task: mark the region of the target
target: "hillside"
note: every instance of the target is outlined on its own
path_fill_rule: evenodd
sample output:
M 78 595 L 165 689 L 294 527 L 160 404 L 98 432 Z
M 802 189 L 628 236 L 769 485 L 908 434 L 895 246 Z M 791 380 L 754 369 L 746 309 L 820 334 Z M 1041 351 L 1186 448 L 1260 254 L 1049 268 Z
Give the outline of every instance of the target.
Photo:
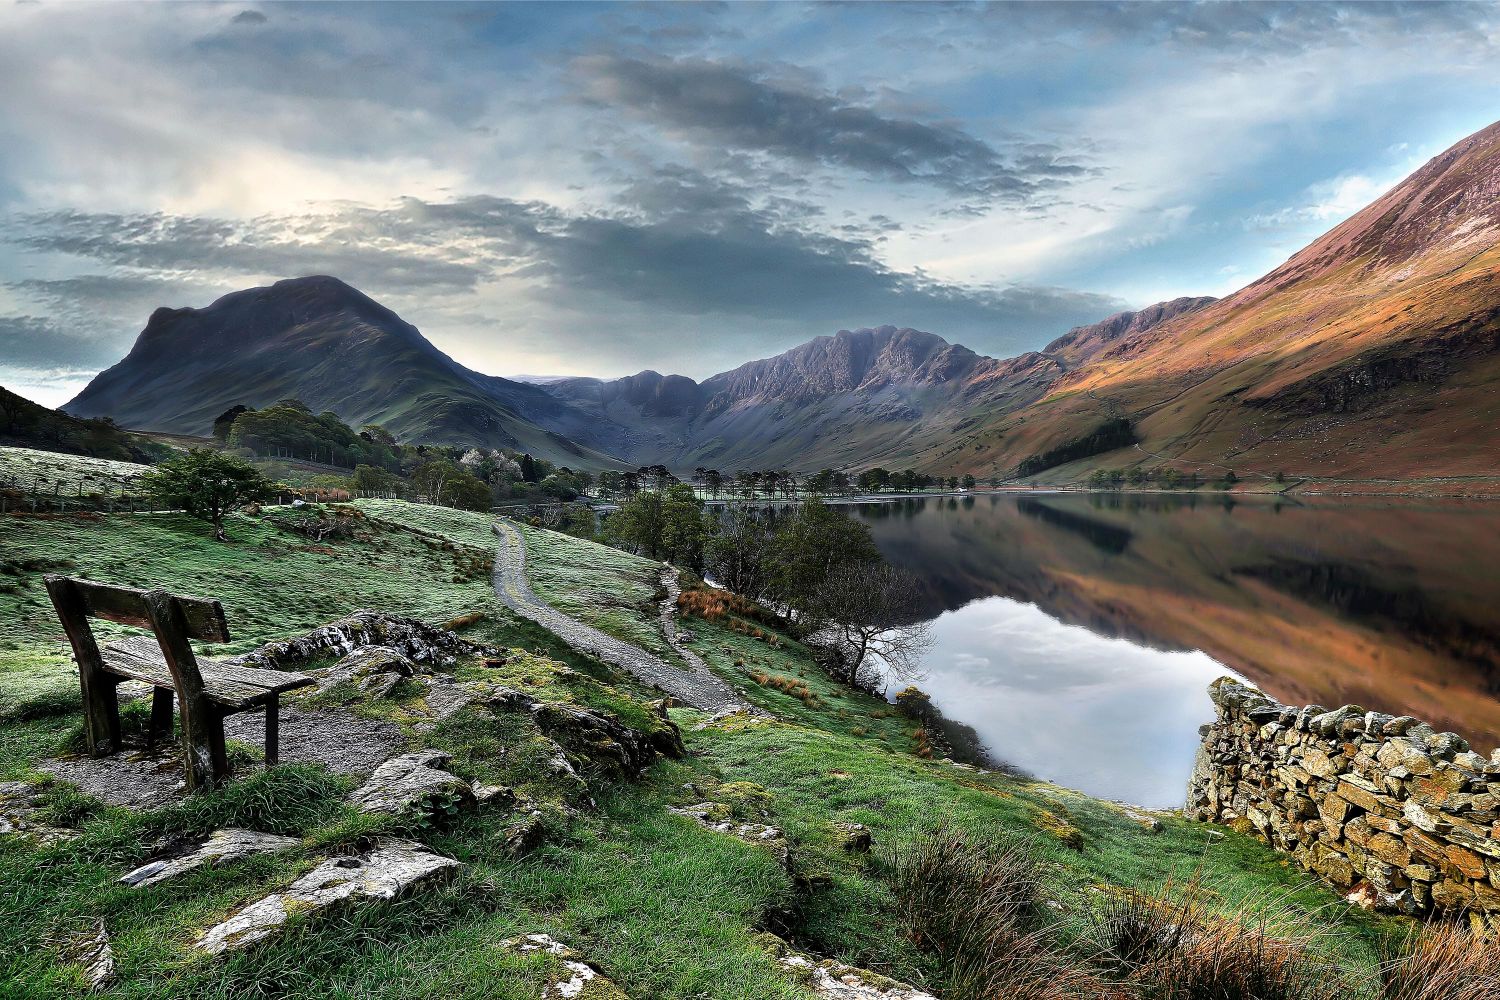
M 365 516 L 356 535 L 312 547 L 288 530 L 289 507 L 230 518 L 228 547 L 211 541 L 199 523 L 174 514 L 36 519 L 4 539 L 30 565 L 221 598 L 235 643 L 217 655 L 300 633 L 363 607 L 439 623 L 469 611 L 464 637 L 502 647 L 502 654 L 427 665 L 383 694 L 344 682 L 290 699 L 282 717 L 345 727 L 336 752 L 315 763 L 294 758 L 296 726 L 284 725 L 282 767 L 261 772 L 255 730 L 233 749 L 242 775 L 227 788 L 139 810 L 110 805 L 52 772 L 73 773 L 80 732 L 77 685 L 35 572 L 0 591 L 0 810 L 52 832 L 0 836 L 0 877 L 17 891 L 0 895 L 0 979 L 37 998 L 81 996 L 89 987 L 71 940 L 102 925 L 114 950 L 117 997 L 240 996 L 248 983 L 286 997 L 551 996 L 548 962 L 509 953 L 500 943 L 520 934 L 547 932 L 580 952 L 600 977 L 584 996 L 806 1000 L 805 978 L 781 961 L 762 933 L 770 929 L 816 957 L 833 956 L 956 997 L 940 960 L 908 926 L 899 859 L 942 822 L 966 838 L 1021 837 L 1037 852 L 1040 929 L 1084 969 L 1097 906 L 1133 890 L 1187 892 L 1194 872 L 1212 881 L 1205 903 L 1214 914 L 1322 930 L 1315 947 L 1352 975 L 1371 970 L 1384 920 L 1344 906 L 1250 837 L 1165 815 L 1149 817 L 1048 784 L 922 758 L 917 724 L 879 699 L 833 686 L 792 636 L 698 618 L 677 622 L 706 660 L 776 720 L 670 710 L 682 746 L 622 772 L 607 754 L 665 726 L 647 689 L 498 607 L 488 576 L 469 565 L 494 540 L 486 516 L 378 501 L 358 505 Z M 229 958 L 207 957 L 194 945 L 206 927 L 295 880 L 328 858 L 357 858 L 376 837 L 405 837 L 459 863 L 444 884 L 414 886 L 400 901 L 350 900 L 338 914 L 300 913 L 293 927 Z M 533 583 L 552 601 L 590 608 L 623 634 L 658 627 L 651 599 L 661 565 L 539 529 L 527 529 Z M 487 804 L 434 802 L 394 816 L 358 812 L 348 798 L 378 760 L 407 749 L 450 754 L 446 769 L 504 792 Z M 120 885 L 121 874 L 224 826 L 293 836 L 281 854 L 232 859 L 152 887 Z M 587 710 L 614 721 L 611 739 L 577 740 L 537 723 Z M 706 800 L 724 816 L 776 835 L 762 840 L 706 828 L 690 812 Z M 874 849 L 849 849 L 843 824 L 861 824 Z M 140 733 L 146 705 L 125 708 L 127 733 Z M 91 765 L 134 775 L 130 760 L 117 756 Z M 526 712 L 505 707 L 520 691 L 542 708 Z M 139 778 L 96 791 L 127 796 Z M 455 707 L 454 693 L 495 692 Z M 327 678 L 327 659 L 300 667 Z
M 128 432 L 104 420 L 79 418 L 64 412 L 47 408 L 0 387 L 0 444 L 126 462 L 148 462 L 164 453 L 165 449 Z
M 207 435 L 215 417 L 237 403 L 259 408 L 287 396 L 299 398 L 315 411 L 330 410 L 352 426 L 378 422 L 405 441 L 513 448 L 566 465 L 601 467 L 610 460 L 533 421 L 562 409 L 555 399 L 535 387 L 475 373 L 453 361 L 396 314 L 338 279 L 313 275 L 228 294 L 206 308 L 156 309 L 126 358 L 96 377 L 65 409 L 79 417 L 111 417 L 119 424 L 146 431 Z
M 1494 476 L 1500 466 L 1500 204 L 1500 123 L 1457 144 L 1269 274 L 1231 296 L 1150 329 L 1123 336 L 1056 381 L 1042 398 L 1015 413 L 991 413 L 948 461 L 957 467 L 1007 466 L 1085 432 L 1108 417 L 1125 416 L 1135 422 L 1142 452 L 1127 451 L 1051 471 L 1051 478 L 1078 478 L 1090 465 L 1174 464 L 1184 471 L 1227 464 L 1245 473 L 1346 478 L 1420 478 Z

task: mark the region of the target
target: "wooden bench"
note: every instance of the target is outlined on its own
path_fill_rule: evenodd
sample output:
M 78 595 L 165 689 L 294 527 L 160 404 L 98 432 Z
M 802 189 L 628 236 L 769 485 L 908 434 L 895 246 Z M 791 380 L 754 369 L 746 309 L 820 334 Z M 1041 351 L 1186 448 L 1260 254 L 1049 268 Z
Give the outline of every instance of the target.
M 263 706 L 265 713 L 265 758 L 267 768 L 278 763 L 279 694 L 315 683 L 315 679 L 305 674 L 248 668 L 196 658 L 190 641 L 228 642 L 229 635 L 220 601 L 172 595 L 164 590 L 145 591 L 56 575 L 45 576 L 48 593 L 69 639 L 79 668 L 85 715 L 86 744 L 92 756 L 107 756 L 120 750 L 120 724 L 116 686 L 127 679 L 142 681 L 154 687 L 149 736 L 151 744 L 171 733 L 174 692 L 179 706 L 186 786 L 189 790 L 221 784 L 229 774 L 223 718 Z M 154 636 L 133 636 L 99 648 L 89 622 L 90 617 L 149 629 Z

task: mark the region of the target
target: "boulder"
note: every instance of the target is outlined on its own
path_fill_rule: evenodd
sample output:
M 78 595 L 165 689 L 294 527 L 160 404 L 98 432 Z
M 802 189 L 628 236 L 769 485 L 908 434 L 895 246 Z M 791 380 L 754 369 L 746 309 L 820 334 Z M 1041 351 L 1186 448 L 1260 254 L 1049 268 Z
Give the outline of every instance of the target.
M 783 833 L 779 828 L 765 824 L 740 822 L 733 819 L 729 806 L 716 802 L 704 802 L 683 807 L 667 807 L 670 813 L 691 819 L 703 828 L 732 836 L 744 841 L 771 850 L 783 868 L 790 868 L 790 847 Z
M 64 948 L 64 960 L 81 966 L 91 989 L 96 992 L 109 988 L 116 980 L 116 966 L 109 936 L 102 919 L 95 919 L 88 930 L 73 937 Z
M 358 611 L 343 619 L 314 630 L 298 638 L 269 643 L 250 653 L 229 660 L 245 666 L 263 669 L 288 669 L 313 660 L 335 655 L 343 657 L 362 647 L 380 647 L 395 651 L 417 664 L 435 667 L 450 667 L 460 655 L 501 655 L 500 651 L 464 640 L 452 632 L 431 626 L 412 618 L 372 611 Z
M 490 694 L 489 703 L 494 710 L 528 713 L 541 732 L 577 757 L 590 762 L 614 778 L 634 778 L 660 756 L 679 758 L 685 754 L 680 731 L 665 715 L 664 709 L 653 716 L 657 723 L 645 732 L 628 726 L 612 713 L 568 703 L 542 701 L 510 688 L 498 688 Z
M 436 854 L 421 845 L 409 841 L 388 839 L 379 841 L 372 850 L 359 856 L 334 858 L 324 862 L 285 889 L 247 905 L 201 934 L 194 946 L 214 956 L 243 948 L 277 934 L 292 913 L 307 915 L 347 901 L 392 899 L 412 887 L 448 875 L 460 865 L 457 861 Z

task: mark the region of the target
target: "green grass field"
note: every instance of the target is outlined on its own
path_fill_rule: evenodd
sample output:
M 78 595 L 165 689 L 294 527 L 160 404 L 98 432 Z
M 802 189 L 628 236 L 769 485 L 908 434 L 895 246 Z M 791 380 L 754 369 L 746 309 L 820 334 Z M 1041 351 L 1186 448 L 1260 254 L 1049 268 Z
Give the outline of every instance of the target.
M 459 776 L 515 786 L 544 810 L 548 838 L 539 849 L 516 859 L 503 846 L 518 817 L 504 809 L 463 814 L 450 822 L 410 825 L 358 816 L 343 801 L 351 783 L 306 765 L 259 773 L 167 809 L 137 815 L 104 807 L 57 784 L 48 790 L 57 824 L 77 826 L 80 838 L 51 847 L 0 837 L 0 996 L 74 998 L 84 989 L 80 967 L 63 959 L 60 943 L 101 917 L 112 935 L 120 979 L 106 995 L 125 998 L 532 997 L 540 988 L 541 965 L 499 950 L 500 940 L 521 932 L 549 932 L 582 952 L 636 1000 L 806 998 L 807 994 L 755 943 L 755 932 L 771 927 L 810 949 L 940 990 L 939 968 L 902 928 L 885 857 L 918 832 L 944 821 L 975 833 L 1010 833 L 1037 845 L 1064 945 L 1083 936 L 1092 907 L 1113 893 L 1202 877 L 1222 913 L 1241 919 L 1289 906 L 1345 970 L 1369 970 L 1387 922 L 1364 917 L 1252 839 L 1171 818 L 1153 835 L 1117 808 L 1055 786 L 918 758 L 914 724 L 880 700 L 832 685 L 791 637 L 692 617 L 682 623 L 702 657 L 779 720 L 696 729 L 701 713 L 674 708 L 690 755 L 653 765 L 638 781 L 594 781 L 595 809 L 540 774 L 529 721 L 471 708 L 426 729 L 417 694 L 393 706 L 352 705 L 398 722 L 410 743 L 449 750 Z M 460 662 L 460 680 L 493 679 L 539 697 L 608 709 L 633 726 L 649 720 L 648 693 L 497 606 L 480 561 L 495 543 L 487 516 L 391 502 L 369 502 L 357 537 L 316 545 L 280 526 L 288 508 L 229 520 L 229 545 L 211 542 L 205 525 L 173 514 L 0 519 L 0 623 L 0 780 L 35 779 L 47 760 L 80 747 L 76 684 L 38 577 L 47 570 L 222 599 L 237 650 L 300 632 L 361 607 L 400 612 L 436 623 L 478 611 L 472 636 L 516 649 L 501 668 Z M 382 831 L 412 835 L 465 865 L 451 882 L 384 905 L 358 905 L 320 919 L 297 920 L 281 937 L 226 961 L 202 957 L 190 947 L 194 933 L 232 908 L 286 884 L 323 857 Z M 531 580 L 541 597 L 613 634 L 664 651 L 654 618 L 656 563 L 540 529 L 527 528 Z M 223 866 L 141 891 L 116 883 L 163 835 L 200 833 L 232 823 L 304 837 L 301 851 Z M 730 803 L 742 817 L 783 827 L 794 847 L 790 873 L 763 850 L 666 813 L 665 806 L 709 799 Z M 877 845 L 870 856 L 844 852 L 832 824 L 841 820 L 868 825 Z
M 107 489 L 111 492 L 130 491 L 135 482 L 150 466 L 135 463 L 48 452 L 24 448 L 0 446 L 0 484 L 15 483 L 29 488 L 38 481 L 46 491 L 60 487 L 65 496 L 76 494 L 81 486 L 85 495 L 101 494 Z

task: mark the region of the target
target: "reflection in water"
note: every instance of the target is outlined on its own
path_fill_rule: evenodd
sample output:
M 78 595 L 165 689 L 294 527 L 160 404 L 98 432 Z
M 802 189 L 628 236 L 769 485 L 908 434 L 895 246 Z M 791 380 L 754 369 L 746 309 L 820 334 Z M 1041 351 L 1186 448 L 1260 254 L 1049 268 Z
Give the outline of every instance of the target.
M 1395 714 L 1412 714 L 1461 733 L 1486 750 L 1500 737 L 1500 511 L 1496 505 L 1304 504 L 1228 500 L 1222 496 L 1023 494 L 858 507 L 886 556 L 923 578 L 936 641 L 923 683 L 945 714 L 975 727 L 996 755 L 1037 774 L 1093 793 L 1159 805 L 1176 804 L 1192 761 L 1197 726 L 1212 714 L 1203 688 L 1219 673 L 1235 671 L 1290 703 L 1356 704 Z

